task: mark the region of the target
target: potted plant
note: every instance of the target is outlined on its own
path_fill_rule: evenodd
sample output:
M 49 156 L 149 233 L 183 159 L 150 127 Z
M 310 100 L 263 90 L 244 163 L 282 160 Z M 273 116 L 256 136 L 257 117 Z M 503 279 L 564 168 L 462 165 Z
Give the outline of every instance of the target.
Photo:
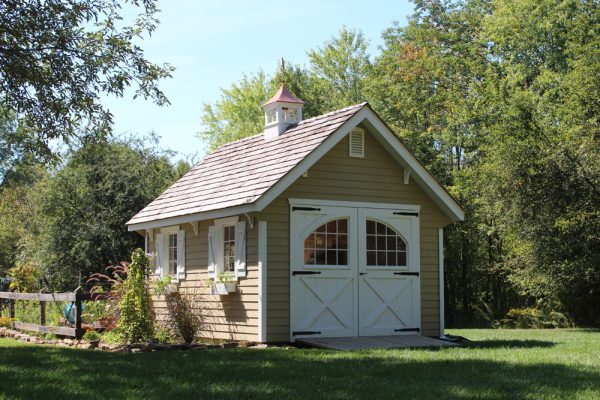
M 236 288 L 237 280 L 233 272 L 227 271 L 229 272 L 218 272 L 216 280 L 212 277 L 209 281 L 210 291 L 211 295 L 226 295 L 233 292 L 236 292 Z

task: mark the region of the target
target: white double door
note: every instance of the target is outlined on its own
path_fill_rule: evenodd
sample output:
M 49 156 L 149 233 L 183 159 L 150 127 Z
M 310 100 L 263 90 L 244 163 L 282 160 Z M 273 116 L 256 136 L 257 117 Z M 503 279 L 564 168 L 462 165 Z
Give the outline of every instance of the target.
M 291 340 L 307 337 L 373 336 L 387 335 L 420 334 L 419 219 L 414 207 L 348 207 L 306 203 L 291 205 L 291 252 L 290 312 Z

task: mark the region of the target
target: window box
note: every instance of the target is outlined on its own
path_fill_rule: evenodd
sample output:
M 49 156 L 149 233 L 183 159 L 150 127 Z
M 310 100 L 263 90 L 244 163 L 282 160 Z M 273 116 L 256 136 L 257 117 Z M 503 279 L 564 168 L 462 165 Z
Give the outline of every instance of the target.
M 236 286 L 237 286 L 236 282 L 225 282 L 223 283 L 218 282 L 214 283 L 210 283 L 210 294 L 213 295 L 227 295 L 227 294 L 236 292 L 237 288 Z

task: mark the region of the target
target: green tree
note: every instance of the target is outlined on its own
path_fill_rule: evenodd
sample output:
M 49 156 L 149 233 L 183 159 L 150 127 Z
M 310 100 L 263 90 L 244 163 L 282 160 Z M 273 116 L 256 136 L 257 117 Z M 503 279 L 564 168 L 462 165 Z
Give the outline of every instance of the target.
M 368 42 L 361 30 L 342 27 L 337 35 L 324 43 L 322 47 L 307 51 L 310 62 L 310 71 L 313 76 L 313 85 L 321 86 L 322 98 L 326 103 L 324 108 L 330 111 L 365 101 L 364 83 L 371 67 L 370 57 L 367 52 Z
M 14 116 L 14 121 L 18 126 L 7 139 L 11 147 L 4 147 L 3 151 L 26 151 L 46 161 L 56 156 L 48 144 L 53 139 L 70 140 L 79 135 L 83 127 L 95 136 L 104 136 L 110 131 L 112 116 L 101 104 L 101 97 L 107 94 L 123 97 L 127 87 L 135 87 L 135 95 L 154 100 L 159 105 L 167 104 L 168 100 L 156 85 L 158 81 L 171 75 L 173 68 L 168 65 L 159 65 L 149 62 L 137 42 L 154 31 L 158 22 L 156 18 L 157 8 L 154 0 L 133 0 L 125 2 L 114 0 L 90 0 L 72 1 L 64 0 L 30 1 L 2 0 L 0 6 L 0 96 L 4 110 Z M 131 25 L 124 23 L 122 17 L 123 7 L 134 10 L 141 9 Z
M 498 90 L 494 94 L 500 114 L 492 127 L 492 139 L 487 149 L 486 168 L 492 178 L 486 192 L 503 199 L 499 203 L 506 228 L 507 260 L 511 278 L 522 292 L 541 306 L 563 309 L 577 324 L 598 326 L 600 322 L 600 189 L 600 133 L 598 96 L 600 87 L 600 5 L 593 1 L 542 1 L 529 3 L 504 0 L 496 3 L 493 15 L 486 21 L 485 32 L 491 44 L 491 54 L 500 67 Z
M 47 190 L 40 194 L 35 218 L 38 234 L 34 236 L 35 240 L 23 247 L 23 258 L 36 261 L 52 284 L 52 289 L 73 290 L 91 274 L 128 258 L 132 250 L 143 245 L 143 237 L 136 233 L 127 231 L 126 222 L 180 176 L 176 169 L 169 161 L 170 154 L 156 149 L 143 140 L 116 140 L 87 142 L 70 155 L 65 165 L 54 173 L 48 184 Z M 156 145 L 157 138 L 153 138 L 151 144 Z

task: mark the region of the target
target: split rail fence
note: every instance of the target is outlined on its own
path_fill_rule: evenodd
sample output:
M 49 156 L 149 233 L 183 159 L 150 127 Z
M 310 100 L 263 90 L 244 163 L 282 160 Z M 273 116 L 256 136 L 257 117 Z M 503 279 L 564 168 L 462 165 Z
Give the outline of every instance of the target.
M 11 319 L 15 320 L 15 302 L 20 300 L 29 301 L 35 301 L 39 302 L 39 324 L 28 323 L 16 321 L 12 321 L 13 328 L 17 330 L 30 331 L 41 333 L 52 333 L 59 335 L 73 337 L 80 339 L 86 331 L 82 327 L 82 301 L 96 300 L 96 297 L 88 293 L 30 293 L 0 292 L 0 299 L 8 299 L 9 303 L 9 315 Z M 46 306 L 48 302 L 70 302 L 74 303 L 75 314 L 73 327 L 65 326 L 52 326 L 46 325 Z

